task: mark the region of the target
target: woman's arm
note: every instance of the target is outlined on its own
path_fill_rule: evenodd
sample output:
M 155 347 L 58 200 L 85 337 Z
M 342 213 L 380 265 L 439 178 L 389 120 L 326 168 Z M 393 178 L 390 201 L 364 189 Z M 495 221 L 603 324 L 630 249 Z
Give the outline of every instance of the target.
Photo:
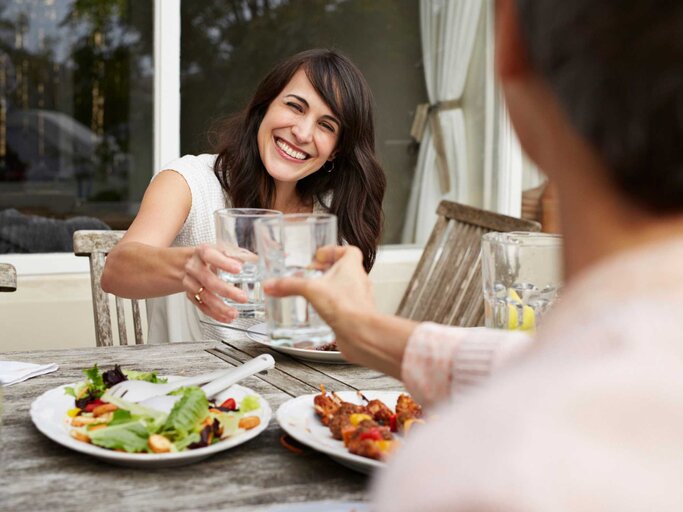
M 236 310 L 225 305 L 221 297 L 229 297 L 238 301 L 246 301 L 245 293 L 217 278 L 214 268 L 220 267 L 230 272 L 239 272 L 240 264 L 224 255 L 213 246 L 205 245 L 198 247 L 170 247 L 183 226 L 191 208 L 192 196 L 189 186 L 180 174 L 170 170 L 163 172 L 152 181 L 144 195 L 139 212 L 124 237 L 108 255 L 101 281 L 103 290 L 123 297 L 134 298 L 148 298 L 183 292 L 205 313 L 220 321 L 231 322 L 236 316 Z M 193 299 L 201 288 L 202 304 Z
M 194 248 L 188 247 L 171 248 L 170 246 L 182 227 L 190 211 L 192 200 L 190 189 L 180 174 L 170 171 L 164 171 L 151 182 L 144 195 L 139 212 L 123 238 L 107 257 L 101 283 L 104 290 L 115 295 L 132 298 L 147 298 L 165 295 L 182 291 L 182 281 L 185 265 L 194 252 Z

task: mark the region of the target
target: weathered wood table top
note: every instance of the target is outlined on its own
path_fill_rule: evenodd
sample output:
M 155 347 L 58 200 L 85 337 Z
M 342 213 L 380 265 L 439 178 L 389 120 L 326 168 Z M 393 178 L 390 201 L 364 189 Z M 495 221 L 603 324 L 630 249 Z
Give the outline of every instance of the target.
M 328 500 L 367 500 L 369 478 L 340 465 L 324 455 L 308 448 L 298 455 L 280 444 L 283 431 L 273 417 L 267 429 L 253 440 L 194 464 L 175 468 L 141 469 L 118 467 L 61 446 L 42 435 L 34 426 L 29 415 L 30 403 L 44 392 L 54 387 L 84 379 L 81 370 L 95 363 L 106 368 L 116 363 L 126 368 L 156 371 L 162 375 L 192 375 L 235 365 L 267 350 L 262 345 L 242 340 L 232 342 L 229 346 L 216 342 L 58 350 L 0 353 L 0 359 L 40 363 L 58 363 L 59 371 L 1 389 L 2 397 L 2 422 L 0 426 L 0 510 L 236 510 L 263 510 L 274 504 Z M 351 365 L 334 365 L 295 360 L 287 355 L 271 352 L 276 361 L 276 369 L 247 379 L 243 383 L 266 398 L 274 412 L 284 402 L 293 397 L 316 392 L 321 383 L 331 390 L 374 389 L 402 389 L 398 381 L 371 370 Z M 225 354 L 214 351 L 218 347 L 224 350 Z

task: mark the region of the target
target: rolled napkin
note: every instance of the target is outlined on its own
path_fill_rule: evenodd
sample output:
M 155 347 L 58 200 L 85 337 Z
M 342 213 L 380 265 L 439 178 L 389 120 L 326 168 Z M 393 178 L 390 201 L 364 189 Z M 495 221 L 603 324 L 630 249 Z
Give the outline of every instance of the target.
M 31 378 L 56 371 L 59 367 L 54 363 L 42 365 L 22 362 L 10 361 L 0 361 L 0 386 L 7 386 L 21 382 Z

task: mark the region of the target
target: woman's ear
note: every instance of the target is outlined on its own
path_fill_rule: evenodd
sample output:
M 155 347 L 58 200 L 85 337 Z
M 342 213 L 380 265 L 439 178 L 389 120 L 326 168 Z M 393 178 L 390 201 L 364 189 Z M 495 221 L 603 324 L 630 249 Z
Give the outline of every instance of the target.
M 496 67 L 501 80 L 518 78 L 529 73 L 531 70 L 527 47 L 522 37 L 519 25 L 518 9 L 515 0 L 496 0 Z

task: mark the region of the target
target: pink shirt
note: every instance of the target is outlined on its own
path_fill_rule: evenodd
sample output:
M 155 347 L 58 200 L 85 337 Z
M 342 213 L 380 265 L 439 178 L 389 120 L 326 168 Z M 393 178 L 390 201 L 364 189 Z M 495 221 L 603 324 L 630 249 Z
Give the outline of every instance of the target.
M 377 511 L 582 511 L 683 511 L 683 238 L 622 254 L 597 264 L 572 281 L 534 339 L 521 334 L 483 329 L 450 328 L 427 323 L 419 326 L 408 343 L 402 369 L 405 385 L 417 399 L 430 406 L 428 424 L 414 433 L 374 482 Z

